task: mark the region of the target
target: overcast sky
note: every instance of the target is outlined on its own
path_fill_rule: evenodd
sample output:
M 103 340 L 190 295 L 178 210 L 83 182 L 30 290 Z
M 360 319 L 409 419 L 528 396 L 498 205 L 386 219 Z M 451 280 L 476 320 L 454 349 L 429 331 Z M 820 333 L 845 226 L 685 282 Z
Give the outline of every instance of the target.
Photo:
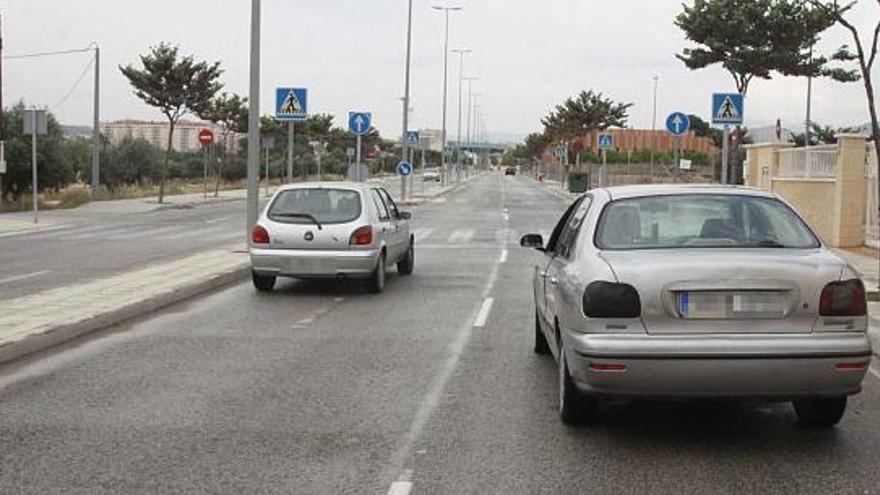
M 682 7 L 678 0 L 415 0 L 412 86 L 413 128 L 441 127 L 443 15 L 430 9 L 431 5 L 459 5 L 465 8 L 451 18 L 451 48 L 466 47 L 475 51 L 466 61 L 465 75 L 481 78 L 474 84 L 490 133 L 523 134 L 540 129 L 540 120 L 557 102 L 584 89 L 594 89 L 622 101 L 632 102 L 630 125 L 640 128 L 651 128 L 653 76 L 660 76 L 658 126 L 670 111 L 677 110 L 708 116 L 711 92 L 734 89 L 729 75 L 719 67 L 690 72 L 674 56 L 687 42 L 672 20 Z M 163 40 L 180 45 L 182 52 L 223 63 L 225 90 L 246 95 L 248 83 L 249 0 L 1 0 L 5 55 L 85 47 L 94 40 L 102 47 L 102 119 L 162 119 L 159 113 L 135 98 L 117 66 L 137 61 L 137 55 Z M 375 124 L 387 138 L 400 133 L 404 76 L 406 0 L 263 0 L 262 112 L 273 112 L 275 86 L 300 85 L 310 88 L 310 111 L 335 114 L 340 124 L 350 110 L 373 111 Z M 16 101 L 51 107 L 64 124 L 91 124 L 91 75 L 86 76 L 66 101 L 57 106 L 90 61 L 90 54 L 76 54 L 49 58 L 4 61 L 4 104 Z M 745 115 L 750 126 L 770 125 L 779 117 L 788 128 L 804 120 L 806 85 L 805 79 L 778 77 L 770 81 L 757 80 L 751 86 Z M 814 121 L 837 126 L 867 122 L 868 116 L 861 84 L 846 85 L 823 80 L 814 85 Z M 450 56 L 450 138 L 456 131 L 459 66 L 457 56 Z M 850 18 L 866 32 L 880 15 L 875 3 L 864 0 Z M 826 33 L 822 46 L 827 51 L 847 40 L 845 33 L 836 28 Z

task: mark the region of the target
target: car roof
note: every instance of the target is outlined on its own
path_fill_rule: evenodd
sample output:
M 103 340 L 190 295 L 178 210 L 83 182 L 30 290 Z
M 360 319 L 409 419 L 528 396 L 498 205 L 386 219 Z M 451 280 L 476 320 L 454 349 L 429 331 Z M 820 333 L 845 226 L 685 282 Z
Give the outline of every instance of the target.
M 374 187 L 382 187 L 382 185 L 377 183 L 363 183 L 344 181 L 323 181 L 321 182 L 308 182 L 288 184 L 284 185 L 279 188 L 279 191 L 284 191 L 302 189 L 346 189 L 362 191 L 366 191 Z
M 602 189 L 608 194 L 612 200 L 641 197 L 673 195 L 703 195 L 707 194 L 724 195 L 732 195 L 775 198 L 774 194 L 763 189 L 742 186 L 713 184 L 666 184 L 632 185 L 608 187 Z

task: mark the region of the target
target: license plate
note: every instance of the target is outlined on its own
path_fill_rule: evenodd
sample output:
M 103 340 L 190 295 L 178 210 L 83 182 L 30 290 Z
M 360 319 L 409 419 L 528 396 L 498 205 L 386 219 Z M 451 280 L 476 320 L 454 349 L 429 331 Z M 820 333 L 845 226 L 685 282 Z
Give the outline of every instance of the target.
M 689 319 L 776 319 L 785 317 L 785 302 L 784 295 L 778 292 L 765 292 L 683 291 L 678 293 L 678 310 L 681 317 Z

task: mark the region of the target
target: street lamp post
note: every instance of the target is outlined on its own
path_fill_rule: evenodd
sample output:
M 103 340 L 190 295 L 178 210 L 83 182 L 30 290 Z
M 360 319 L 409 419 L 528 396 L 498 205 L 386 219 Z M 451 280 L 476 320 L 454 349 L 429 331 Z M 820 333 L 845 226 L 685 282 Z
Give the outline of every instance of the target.
M 458 117 L 458 123 L 456 149 L 456 167 L 460 169 L 461 163 L 461 151 L 462 129 L 462 114 L 464 70 L 464 61 L 465 55 L 473 51 L 469 49 L 458 49 L 452 51 L 460 54 L 459 88 Z
M 247 245 L 250 245 L 250 234 L 257 222 L 259 206 L 258 189 L 260 158 L 260 56 L 261 0 L 251 0 L 251 7 L 250 72 L 248 139 L 247 172 L 247 205 L 246 209 L 247 227 Z
M 410 89 L 411 56 L 412 42 L 412 24 L 413 0 L 408 0 L 408 7 L 407 33 L 406 50 L 405 75 L 405 93 L 403 99 L 403 113 L 401 138 L 402 156 L 402 161 L 406 161 L 408 157 L 408 151 L 407 135 L 409 123 Z M 406 200 L 406 177 L 401 175 L 401 200 Z
M 477 78 L 465 78 L 468 82 L 468 101 L 467 118 L 466 143 L 467 147 L 470 149 L 472 142 L 472 129 L 475 129 L 475 119 L 471 118 L 475 115 L 473 111 L 476 105 L 476 99 L 482 95 L 472 92 L 472 82 L 479 79 Z M 472 126 L 472 122 L 474 122 L 473 127 Z
M 446 156 L 445 151 L 447 139 L 447 122 L 448 100 L 448 66 L 449 44 L 449 13 L 452 11 L 461 11 L 462 7 L 453 7 L 433 6 L 432 8 L 439 11 L 443 11 L 445 15 L 445 27 L 444 46 L 443 69 L 442 128 L 441 165 L 441 176 L 442 180 L 446 181 Z
M 650 161 L 650 165 L 651 183 L 654 179 L 654 156 L 656 145 L 656 126 L 657 104 L 657 94 L 659 77 L 655 75 L 654 79 L 653 98 L 653 107 L 651 144 Z

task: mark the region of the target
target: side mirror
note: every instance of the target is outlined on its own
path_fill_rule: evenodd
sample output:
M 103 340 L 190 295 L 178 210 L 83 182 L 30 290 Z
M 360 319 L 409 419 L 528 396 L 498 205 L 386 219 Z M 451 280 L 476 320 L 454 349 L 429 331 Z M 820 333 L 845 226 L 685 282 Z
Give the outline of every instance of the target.
M 403 220 L 409 220 L 412 218 L 412 214 L 409 212 L 400 212 L 399 214 L 399 218 Z
M 543 249 L 544 245 L 542 236 L 539 234 L 526 234 L 521 238 L 520 243 L 522 247 L 538 249 L 539 250 Z

